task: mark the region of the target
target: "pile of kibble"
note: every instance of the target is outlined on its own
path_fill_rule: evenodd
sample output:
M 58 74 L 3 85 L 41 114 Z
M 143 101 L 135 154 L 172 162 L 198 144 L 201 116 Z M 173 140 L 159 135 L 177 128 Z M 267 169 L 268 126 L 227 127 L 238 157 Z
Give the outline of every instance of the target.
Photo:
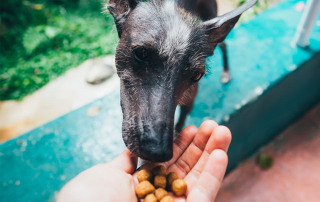
M 175 172 L 170 172 L 168 175 L 165 166 L 160 165 L 155 167 L 151 170 L 143 169 L 138 172 L 137 177 L 139 184 L 135 189 L 136 194 L 139 199 L 143 199 L 144 197 L 144 202 L 174 202 L 174 199 L 169 195 L 168 191 L 172 191 L 176 196 L 180 196 L 184 195 L 187 189 L 187 185 L 185 181 L 179 178 Z

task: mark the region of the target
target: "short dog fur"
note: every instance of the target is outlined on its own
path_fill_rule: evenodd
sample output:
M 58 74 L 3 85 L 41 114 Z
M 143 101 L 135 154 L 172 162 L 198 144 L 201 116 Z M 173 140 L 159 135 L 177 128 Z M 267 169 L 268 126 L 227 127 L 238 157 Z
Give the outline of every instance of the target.
M 211 55 L 218 44 L 221 48 L 224 56 L 224 70 L 221 78 L 223 82 L 228 82 L 230 78 L 226 53 L 226 46 L 223 42 L 226 37 L 238 20 L 241 14 L 255 4 L 257 0 L 251 0 L 238 8 L 224 15 L 217 17 L 217 5 L 215 0 L 151 0 L 146 2 L 141 0 L 110 0 L 106 7 L 114 18 L 120 40 L 116 52 L 116 64 L 117 72 L 121 82 L 120 86 L 121 92 L 121 105 L 123 113 L 122 133 L 125 144 L 136 155 L 146 160 L 161 162 L 171 159 L 173 154 L 173 143 L 174 133 L 182 129 L 187 114 L 191 111 L 198 87 L 198 82 L 206 72 L 205 61 L 207 57 Z M 174 128 L 174 115 L 177 105 L 181 105 L 181 115 Z

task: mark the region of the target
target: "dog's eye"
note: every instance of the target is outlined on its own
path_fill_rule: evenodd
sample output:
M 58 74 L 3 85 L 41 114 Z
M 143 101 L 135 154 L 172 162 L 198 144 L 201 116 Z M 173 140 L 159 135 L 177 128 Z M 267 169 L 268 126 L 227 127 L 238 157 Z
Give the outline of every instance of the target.
M 195 74 L 192 78 L 191 76 L 191 80 L 194 82 L 197 82 L 202 78 L 203 74 L 204 73 L 197 73 L 199 74 Z
M 134 47 L 133 50 L 134 55 L 135 57 L 138 61 L 142 61 L 144 62 L 148 61 L 149 57 L 148 51 L 143 47 L 139 46 L 138 47 Z

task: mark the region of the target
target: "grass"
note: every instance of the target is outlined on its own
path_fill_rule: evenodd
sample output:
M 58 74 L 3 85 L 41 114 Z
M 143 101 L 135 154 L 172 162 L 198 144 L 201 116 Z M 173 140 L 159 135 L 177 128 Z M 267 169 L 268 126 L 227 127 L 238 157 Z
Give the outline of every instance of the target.
M 113 19 L 109 16 L 101 13 L 101 3 L 99 9 L 93 9 L 84 11 L 83 9 L 67 9 L 58 5 L 50 5 L 46 10 L 47 19 L 45 23 L 36 23 L 36 25 L 31 24 L 24 29 L 14 32 L 17 28 L 14 26 L 7 30 L 6 35 L 12 34 L 18 39 L 12 40 L 8 35 L 4 44 L 1 44 L 0 61 L 0 100 L 9 100 L 11 99 L 20 100 L 29 94 L 40 88 L 69 69 L 78 65 L 89 58 L 114 53 L 118 38 L 117 34 L 113 26 Z M 38 5 L 42 9 L 43 4 L 34 4 L 34 7 Z

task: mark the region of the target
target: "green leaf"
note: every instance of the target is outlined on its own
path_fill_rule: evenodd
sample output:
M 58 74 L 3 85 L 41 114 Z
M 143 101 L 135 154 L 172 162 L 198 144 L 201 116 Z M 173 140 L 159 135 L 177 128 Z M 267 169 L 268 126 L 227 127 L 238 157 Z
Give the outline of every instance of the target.
M 47 37 L 42 33 L 41 34 L 41 29 L 40 29 L 36 27 L 31 27 L 24 33 L 23 37 L 23 41 L 22 42 L 23 46 L 28 54 L 30 54 L 42 43 L 47 41 Z
M 49 39 L 56 37 L 59 33 L 60 31 L 61 30 L 55 27 L 50 26 L 46 26 L 44 32 L 45 30 L 45 35 L 49 38 L 51 38 Z

